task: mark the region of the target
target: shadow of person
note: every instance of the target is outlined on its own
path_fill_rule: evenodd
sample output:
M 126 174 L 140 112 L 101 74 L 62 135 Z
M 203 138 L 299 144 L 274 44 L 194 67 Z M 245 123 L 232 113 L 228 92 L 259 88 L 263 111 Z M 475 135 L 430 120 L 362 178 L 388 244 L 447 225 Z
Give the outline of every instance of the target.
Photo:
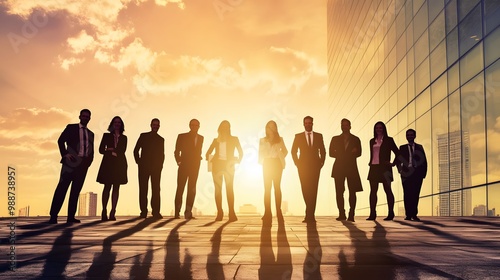
M 185 249 L 184 254 L 184 259 L 182 264 L 180 258 L 180 247 L 179 228 L 186 224 L 190 220 L 185 220 L 176 225 L 170 232 L 165 243 L 166 252 L 165 256 L 164 275 L 164 279 L 177 279 L 175 280 L 193 279 L 191 270 L 192 258 L 187 249 Z
M 150 240 L 148 247 L 148 249 L 141 262 L 141 255 L 143 254 L 137 254 L 134 258 L 134 263 L 130 270 L 129 275 L 129 279 L 149 279 L 149 273 L 151 266 L 153 258 L 153 244 Z
M 113 243 L 119 240 L 129 236 L 133 234 L 142 230 L 155 221 L 156 220 L 150 219 L 146 219 L 137 224 L 130 228 L 123 230 L 112 235 L 104 239 L 102 245 L 102 251 L 94 254 L 94 257 L 91 265 L 86 273 L 86 279 L 93 279 L 97 278 L 104 279 L 109 279 L 114 268 L 114 265 L 116 261 L 117 253 L 112 250 Z
M 316 227 L 316 223 L 307 223 L 307 244 L 308 244 L 306 257 L 304 261 L 303 268 L 303 279 L 322 279 L 321 270 L 320 272 L 322 257 L 322 248 L 320 242 L 319 235 Z
M 379 223 L 375 221 L 375 229 L 371 239 L 368 239 L 366 233 L 358 228 L 353 223 L 343 222 L 343 225 L 348 228 L 353 250 L 353 257 L 351 261 L 346 253 L 342 247 L 338 253 L 339 261 L 338 273 L 340 279 L 362 279 L 376 275 L 376 279 L 395 279 L 395 274 L 393 268 L 399 261 L 395 258 L 391 252 L 389 243 L 386 237 L 387 232 L 383 226 Z
M 208 279 L 212 280 L 225 279 L 224 273 L 223 266 L 220 262 L 219 258 L 220 254 L 220 247 L 222 236 L 223 229 L 230 223 L 230 221 L 227 221 L 218 228 L 217 229 L 210 240 L 212 244 L 210 254 L 208 254 L 206 268 Z
M 41 275 L 36 279 L 66 279 L 64 274 L 72 254 L 72 248 L 71 248 L 74 232 L 81 228 L 87 227 L 91 227 L 99 223 L 97 220 L 96 222 L 81 224 L 77 226 L 71 226 L 63 225 L 66 227 L 61 234 L 61 235 L 56 238 L 51 249 L 44 258 L 45 262 Z M 24 265 L 19 263 L 17 266 L 18 269 Z
M 290 248 L 283 223 L 279 223 L 277 234 L 277 244 L 278 246 L 276 259 L 273 250 L 273 245 L 271 235 L 271 227 L 262 227 L 261 232 L 260 257 L 261 263 L 259 270 L 259 279 L 291 279 L 293 268 Z

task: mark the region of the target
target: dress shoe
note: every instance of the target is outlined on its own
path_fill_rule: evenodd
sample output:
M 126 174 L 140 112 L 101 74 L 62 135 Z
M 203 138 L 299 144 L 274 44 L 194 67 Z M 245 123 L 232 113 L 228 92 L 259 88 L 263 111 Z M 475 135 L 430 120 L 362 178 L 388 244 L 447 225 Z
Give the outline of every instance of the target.
M 421 220 L 416 216 L 415 215 L 412 219 L 413 221 L 417 221 L 420 222 Z
M 223 217 L 223 212 L 221 211 L 219 212 L 218 212 L 216 217 L 215 220 L 216 221 L 222 221 Z
M 355 216 L 350 216 L 346 219 L 348 220 L 346 221 L 355 222 L 354 217 Z
M 57 218 L 58 217 L 51 217 L 49 221 L 46 223 L 51 224 L 57 224 L 58 223 Z
M 180 219 L 180 215 L 176 215 L 175 214 L 174 219 Z
M 337 218 L 335 219 L 338 221 L 345 221 L 346 220 L 346 216 L 344 215 L 342 215 Z
M 147 214 L 143 213 L 141 213 L 139 217 L 142 218 L 147 218 Z
M 66 222 L 67 224 L 80 223 L 81 223 L 81 221 L 75 218 L 68 218 Z
M 163 219 L 163 216 L 159 213 L 155 213 L 152 215 L 154 219 Z
M 387 217 L 382 220 L 389 221 L 390 221 L 394 219 L 394 215 L 388 215 Z
M 111 221 L 116 221 L 115 212 L 115 210 L 111 210 L 110 212 L 109 219 Z
M 195 217 L 191 215 L 192 216 L 185 217 L 186 220 L 195 220 L 196 218 Z
M 407 217 L 404 218 L 404 220 L 411 220 L 411 218 L 407 216 Z
M 365 220 L 376 220 L 376 216 L 370 216 Z

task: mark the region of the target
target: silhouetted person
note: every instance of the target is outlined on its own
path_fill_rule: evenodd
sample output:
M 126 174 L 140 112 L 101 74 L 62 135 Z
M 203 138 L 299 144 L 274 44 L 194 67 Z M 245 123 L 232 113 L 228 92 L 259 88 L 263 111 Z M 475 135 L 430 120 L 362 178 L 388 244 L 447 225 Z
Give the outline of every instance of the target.
M 285 158 L 288 152 L 284 143 L 283 139 L 279 134 L 276 122 L 270 121 L 266 124 L 265 131 L 266 136 L 260 139 L 259 146 L 259 156 L 258 161 L 263 167 L 264 191 L 264 200 L 265 212 L 262 218 L 264 224 L 268 225 L 272 222 L 271 199 L 271 189 L 274 183 L 274 188 L 276 212 L 279 221 L 283 221 L 283 215 L 281 211 L 282 194 L 281 191 L 281 183 L 282 173 L 285 166 Z
M 313 118 L 307 115 L 303 120 L 305 131 L 300 133 L 296 134 L 293 142 L 291 152 L 293 160 L 298 169 L 302 192 L 306 207 L 304 223 L 311 222 L 315 222 L 315 212 L 320 171 L 324 164 L 326 152 L 322 134 L 318 133 L 312 131 L 313 125 Z M 300 154 L 296 153 L 300 150 Z
M 236 163 L 240 163 L 243 156 L 243 152 L 238 138 L 231 135 L 230 124 L 228 121 L 224 120 L 220 124 L 218 128 L 218 137 L 214 139 L 206 154 L 206 160 L 212 162 L 212 174 L 215 187 L 215 199 L 217 211 L 216 221 L 221 221 L 223 217 L 222 200 L 222 182 L 224 178 L 226 185 L 226 190 L 229 212 L 229 221 L 238 221 L 234 209 L 234 195 L 233 186 L 235 167 L 234 167 Z M 215 148 L 215 153 L 212 159 L 209 158 Z M 238 152 L 238 156 L 233 155 L 236 149 Z
M 416 131 L 412 129 L 408 129 L 406 132 L 406 138 L 409 144 L 401 145 L 399 149 L 400 155 L 397 164 L 399 174 L 400 172 L 404 193 L 404 203 L 406 215 L 405 220 L 408 220 L 421 221 L 417 216 L 418 212 L 418 205 L 421 188 L 423 180 L 426 176 L 427 172 L 427 161 L 423 146 L 414 142 L 416 135 Z
M 186 219 L 193 219 L 192 210 L 196 193 L 196 184 L 199 172 L 202 148 L 204 137 L 197 133 L 201 124 L 197 119 L 192 119 L 189 124 L 190 130 L 188 133 L 179 134 L 176 143 L 174 154 L 178 166 L 177 187 L 175 199 L 175 218 L 180 218 L 180 212 L 182 204 L 182 200 L 186 182 L 188 182 L 186 204 L 184 214 Z
M 58 139 L 58 146 L 62 158 L 60 162 L 62 163 L 60 178 L 54 194 L 51 206 L 49 223 L 56 224 L 58 215 L 63 203 L 70 184 L 71 188 L 68 205 L 67 223 L 81 223 L 75 217 L 79 195 L 84 183 L 88 168 L 92 164 L 94 153 L 94 133 L 86 127 L 91 117 L 91 112 L 87 109 L 82 109 L 79 116 L 80 123 L 76 124 L 68 124 Z
M 159 135 L 158 131 L 160 127 L 160 121 L 155 117 L 151 122 L 151 132 L 141 133 L 134 149 L 134 156 L 135 160 L 138 165 L 139 189 L 139 202 L 141 211 L 140 216 L 142 218 L 146 218 L 148 211 L 147 207 L 148 185 L 149 179 L 151 179 L 151 188 L 152 192 L 151 197 L 151 205 L 153 217 L 159 219 L 163 218 L 160 212 L 160 185 L 161 175 L 164 159 L 164 138 Z
M 357 158 L 361 156 L 361 143 L 359 138 L 350 133 L 351 125 L 350 121 L 347 119 L 341 119 L 341 126 L 342 134 L 335 136 L 331 139 L 329 150 L 329 156 L 335 158 L 331 176 L 334 178 L 336 191 L 336 199 L 339 212 L 339 216 L 336 220 L 341 221 L 346 219 L 344 204 L 345 179 L 347 179 L 349 194 L 349 202 L 350 208 L 347 220 L 354 222 L 354 218 L 356 205 L 356 192 L 362 191 L 362 185 L 357 165 Z
M 112 188 L 111 206 L 111 210 L 109 214 L 109 220 L 116 221 L 115 214 L 119 195 L 120 185 L 128 183 L 127 170 L 128 167 L 125 153 L 127 146 L 127 138 L 123 133 L 125 129 L 123 121 L 119 116 L 115 116 L 110 123 L 108 127 L 109 133 L 104 133 L 99 147 L 99 153 L 103 154 L 102 160 L 97 177 L 97 182 L 104 184 L 104 188 L 102 194 L 102 209 L 101 221 L 108 221 L 107 210 L 107 206 L 111 190 Z
M 377 194 L 379 183 L 382 183 L 387 198 L 388 210 L 388 216 L 383 220 L 393 220 L 394 216 L 394 196 L 391 187 L 391 183 L 393 180 L 392 168 L 395 164 L 399 155 L 399 151 L 393 139 L 388 136 L 386 127 L 383 122 L 379 121 L 374 125 L 374 137 L 370 141 L 370 158 L 368 179 L 370 183 L 370 215 L 366 220 L 375 220 L 376 216 Z M 391 163 L 391 150 L 395 156 L 394 163 Z

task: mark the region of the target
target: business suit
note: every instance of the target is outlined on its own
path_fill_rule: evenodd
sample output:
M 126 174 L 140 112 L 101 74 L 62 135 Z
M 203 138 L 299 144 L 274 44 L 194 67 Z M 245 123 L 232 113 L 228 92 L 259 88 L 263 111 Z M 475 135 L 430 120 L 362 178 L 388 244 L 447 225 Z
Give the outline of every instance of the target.
M 234 196 L 233 185 L 235 168 L 234 165 L 240 162 L 243 156 L 243 152 L 238 138 L 234 136 L 229 136 L 225 141 L 221 141 L 217 138 L 215 138 L 206 153 L 207 161 L 214 150 L 216 152 L 211 160 L 212 166 L 212 173 L 215 189 L 215 200 L 218 213 L 216 219 L 217 220 L 221 220 L 223 215 L 222 204 L 222 183 L 223 177 L 226 184 L 226 190 L 229 212 L 229 220 L 233 221 L 237 220 L 234 208 Z M 225 145 L 225 152 L 226 158 L 221 158 L 221 145 Z M 233 156 L 236 149 L 238 152 L 238 157 Z
M 182 203 L 182 199 L 186 183 L 188 180 L 188 187 L 186 201 L 186 205 L 184 214 L 186 218 L 192 218 L 192 209 L 196 194 L 196 184 L 199 172 L 203 142 L 204 141 L 204 137 L 196 133 L 190 133 L 179 134 L 176 142 L 174 154 L 175 159 L 178 165 L 177 187 L 175 199 L 175 210 L 174 215 L 178 218 Z
M 60 178 L 53 197 L 50 211 L 51 223 L 57 223 L 57 217 L 63 203 L 70 184 L 71 188 L 68 204 L 68 222 L 78 221 L 74 219 L 76 212 L 79 195 L 84 183 L 88 169 L 93 160 L 94 152 L 94 133 L 87 128 L 83 129 L 81 124 L 68 124 L 58 139 L 58 146 L 62 158 L 60 162 L 62 163 Z M 86 139 L 86 144 L 81 140 Z M 72 154 L 72 159 L 67 158 Z
M 314 221 L 315 217 L 315 212 L 320 171 L 324 164 L 326 152 L 322 134 L 314 132 L 312 132 L 312 146 L 309 146 L 307 139 L 306 133 L 302 132 L 295 135 L 291 150 L 291 154 L 294 162 L 298 169 L 299 177 L 303 196 L 306 206 L 305 217 L 305 221 Z
M 370 141 L 370 156 L 368 180 L 370 181 L 370 213 L 369 220 L 375 220 L 376 216 L 376 211 L 378 184 L 382 183 L 386 194 L 388 207 L 388 217 L 383 220 L 392 220 L 394 217 L 394 196 L 391 187 L 391 183 L 393 180 L 393 176 L 392 167 L 396 162 L 399 155 L 399 150 L 392 137 L 387 136 L 382 138 L 382 142 L 380 145 L 378 153 L 378 158 L 374 158 L 375 154 L 374 147 L 377 143 L 374 137 Z M 391 150 L 395 156 L 394 163 L 391 163 Z
M 404 202 L 406 215 L 407 219 L 416 218 L 418 213 L 418 207 L 419 197 L 423 180 L 426 176 L 427 172 L 427 161 L 424 149 L 422 145 L 415 143 L 413 143 L 412 151 L 410 151 L 410 144 L 401 145 L 399 149 L 400 153 L 397 164 L 399 174 L 400 172 L 404 193 Z M 410 152 L 412 159 L 410 163 Z
M 343 194 L 345 190 L 345 180 L 347 179 L 349 194 L 349 200 L 350 208 L 349 217 L 353 220 L 356 203 L 356 192 L 362 191 L 362 185 L 357 165 L 357 158 L 361 156 L 361 143 L 359 138 L 349 133 L 332 137 L 329 148 L 329 156 L 335 158 L 335 161 L 332 168 L 332 177 L 335 181 L 337 206 L 339 210 L 339 220 L 345 219 L 344 199 Z
M 152 216 L 160 216 L 160 188 L 161 172 L 163 167 L 164 157 L 164 138 L 152 131 L 149 132 L 143 133 L 142 132 L 139 138 L 134 149 L 134 157 L 139 169 L 138 171 L 139 185 L 139 201 L 141 212 L 141 217 L 146 217 L 148 211 L 147 207 L 148 185 L 149 180 L 151 177 L 151 188 L 152 192 L 151 199 Z

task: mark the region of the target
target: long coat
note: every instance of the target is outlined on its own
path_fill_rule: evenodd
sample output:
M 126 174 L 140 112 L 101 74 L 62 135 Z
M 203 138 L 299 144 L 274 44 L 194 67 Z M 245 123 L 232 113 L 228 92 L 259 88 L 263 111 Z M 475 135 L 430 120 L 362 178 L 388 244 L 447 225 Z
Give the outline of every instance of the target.
M 336 159 L 332 168 L 332 172 L 331 177 L 341 179 L 347 178 L 348 184 L 348 188 L 352 191 L 362 191 L 362 185 L 357 165 L 357 158 L 360 157 L 362 152 L 360 139 L 350 133 L 348 137 L 347 148 L 342 135 L 332 137 L 329 149 L 329 156 Z

